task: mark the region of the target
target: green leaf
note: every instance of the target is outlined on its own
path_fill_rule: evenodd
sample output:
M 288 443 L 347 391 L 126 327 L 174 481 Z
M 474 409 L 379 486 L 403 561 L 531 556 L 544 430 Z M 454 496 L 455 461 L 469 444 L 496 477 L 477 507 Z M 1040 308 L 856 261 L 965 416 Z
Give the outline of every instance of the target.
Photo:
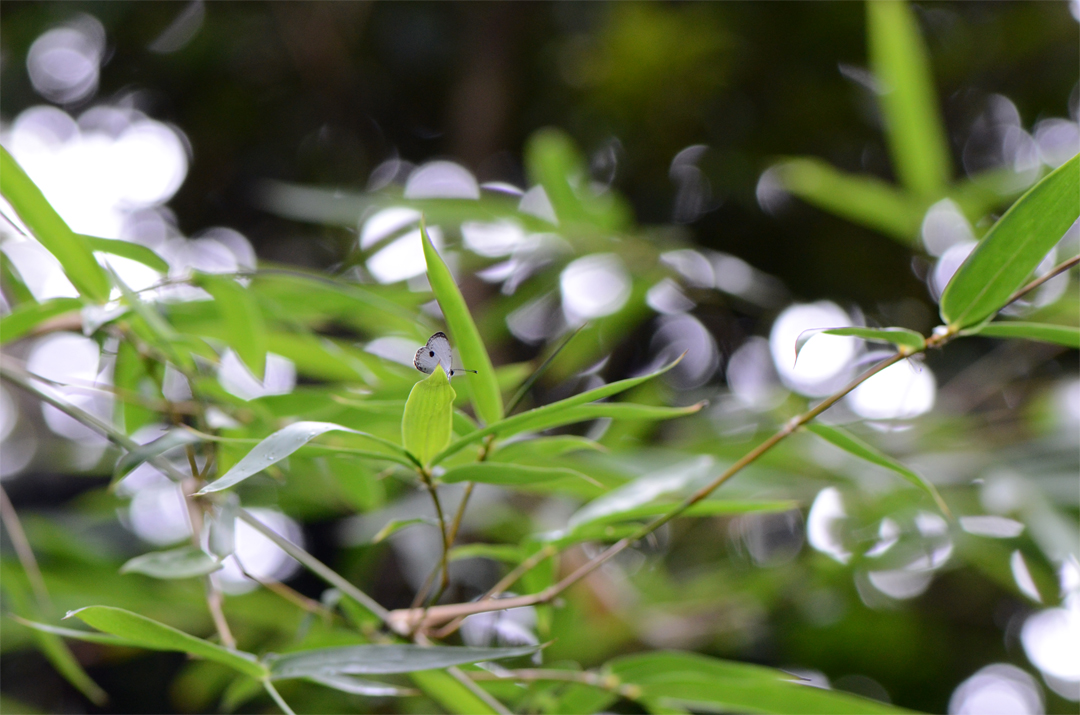
M 206 575 L 222 568 L 222 564 L 204 551 L 190 546 L 144 554 L 127 561 L 120 569 L 120 573 L 140 573 L 160 579 L 178 579 Z
M 488 460 L 495 462 L 514 462 L 525 459 L 544 459 L 562 455 L 569 452 L 584 450 L 596 450 L 603 451 L 603 446 L 592 440 L 577 435 L 557 435 L 559 436 L 539 437 L 531 439 L 524 439 L 503 445 L 489 455 Z
M 952 519 L 951 512 L 934 485 L 910 469 L 861 440 L 851 433 L 836 427 L 814 422 L 806 425 L 806 429 L 838 447 L 860 458 L 892 471 L 930 496 L 945 515 Z
M 1049 174 L 1020 198 L 991 229 L 956 273 L 944 291 L 940 303 L 942 318 L 955 330 L 979 324 L 1005 306 L 1013 293 L 1021 287 L 1038 265 L 1080 215 L 1080 155 L 1074 157 Z
M 622 392 L 654 378 L 668 371 L 682 360 L 682 355 L 670 364 L 654 372 L 643 376 L 617 381 L 532 410 L 509 417 L 463 437 L 455 441 L 435 456 L 432 463 L 434 464 L 492 433 L 505 437 L 525 431 L 549 428 L 558 424 L 566 424 L 571 423 L 558 421 L 568 416 L 560 414 L 574 407 L 581 406 Z M 675 409 L 696 411 L 704 407 L 704 402 L 689 408 L 677 408 Z M 581 421 L 593 417 L 580 417 L 571 421 Z M 614 405 L 604 405 L 596 407 L 614 407 Z
M 914 13 L 906 3 L 898 0 L 867 1 L 869 51 L 871 68 L 879 85 L 879 97 L 892 158 L 898 178 L 907 190 L 923 198 L 935 199 L 943 194 L 951 179 L 952 171 L 949 149 L 940 112 L 927 50 L 923 42 Z
M 494 709 L 461 683 L 444 671 L 438 670 L 417 671 L 410 674 L 411 680 L 429 697 L 450 713 L 458 715 L 498 715 Z
M 858 224 L 883 233 L 911 247 L 919 246 L 919 232 L 925 212 L 925 202 L 914 200 L 893 186 L 873 176 L 848 174 L 819 159 L 799 158 L 785 161 L 775 166 L 772 173 L 788 192 L 824 210 Z
M 252 292 L 241 286 L 231 277 L 207 274 L 200 274 L 194 282 L 213 296 L 214 304 L 224 321 L 227 332 L 226 341 L 259 380 L 264 380 L 267 348 L 267 329 L 257 302 Z
M 272 434 L 260 442 L 246 455 L 222 476 L 199 491 L 197 496 L 219 491 L 230 487 L 262 471 L 287 457 L 305 445 L 313 438 L 329 431 L 342 431 L 358 435 L 392 448 L 403 455 L 405 451 L 399 446 L 381 438 L 336 424 L 325 422 L 304 421 L 294 423 Z M 395 459 L 390 454 L 386 459 Z
M 128 241 L 95 237 L 80 234 L 81 238 L 86 241 L 92 251 L 100 252 L 122 257 L 142 264 L 164 274 L 168 273 L 170 268 L 169 264 L 155 252 L 146 246 Z
M 430 376 L 417 382 L 412 389 L 406 403 L 402 420 L 403 446 L 423 465 L 428 465 L 433 457 L 449 444 L 452 432 L 454 391 L 440 364 Z
M 167 651 L 181 651 L 226 665 L 255 678 L 263 678 L 268 672 L 267 668 L 257 661 L 256 657 L 249 653 L 229 649 L 190 635 L 171 627 L 127 610 L 105 606 L 92 606 L 69 612 L 66 617 L 74 616 L 103 632 L 119 636 L 142 648 Z
M 7 315 L 0 317 L 0 344 L 6 344 L 24 336 L 44 322 L 59 315 L 70 312 L 80 310 L 83 304 L 81 300 L 74 298 L 58 298 L 41 303 L 31 302 L 21 304 L 16 307 Z
M 690 653 L 670 652 L 655 652 L 614 659 L 605 667 L 624 684 L 640 686 L 643 700 L 658 700 L 659 705 L 689 708 L 696 712 L 747 712 L 787 714 L 852 715 L 909 712 L 890 705 L 796 682 L 796 677 L 778 670 L 717 659 Z
M 346 675 L 309 676 L 308 680 L 333 689 L 352 694 L 363 695 L 371 697 L 389 697 L 417 695 L 416 691 L 376 681 L 361 679 Z
M 438 522 L 430 518 L 422 517 L 417 518 L 403 519 L 394 519 L 389 522 L 372 537 L 369 543 L 374 544 L 380 543 L 391 535 L 396 532 L 414 525 L 423 524 L 438 526 Z
M 141 647 L 137 641 L 109 634 L 61 627 L 43 623 L 26 620 L 14 615 L 13 618 L 24 625 L 37 631 L 44 632 L 68 638 L 105 645 L 111 645 L 121 647 Z
M 442 646 L 427 647 L 409 644 L 374 644 L 332 647 L 293 652 L 268 659 L 271 679 L 297 678 L 339 674 L 364 675 L 392 674 L 444 668 L 459 665 L 530 655 L 539 650 L 539 646 L 495 648 Z
M 991 322 L 963 332 L 967 335 L 978 335 L 987 337 L 1008 338 L 1020 338 L 1058 344 L 1080 350 L 1080 328 L 1074 326 L 1010 321 L 1008 322 Z
M 48 202 L 40 190 L 32 181 L 5 148 L 0 147 L 0 191 L 18 215 L 42 245 L 60 262 L 65 274 L 80 294 L 98 302 L 104 302 L 109 298 L 110 287 L 104 271 L 95 258 L 89 245 L 81 236 L 75 234 Z
M 438 479 L 444 483 L 455 483 L 467 481 L 510 486 L 520 486 L 570 477 L 594 481 L 576 470 L 565 468 L 553 468 L 512 464 L 483 462 L 468 464 L 451 468 Z
M 474 543 L 453 547 L 449 553 L 449 561 L 461 560 L 471 558 L 486 558 L 503 562 L 517 564 L 526 558 L 527 554 L 521 547 L 505 544 L 490 544 Z
M 452 275 L 427 236 L 426 229 L 422 221 L 421 225 L 423 250 L 427 264 L 427 272 L 430 283 L 461 357 L 464 369 L 477 370 L 476 374 L 466 373 L 476 414 L 489 425 L 503 418 L 503 407 L 500 391 L 493 366 L 467 305 L 456 284 Z
M 193 431 L 181 428 L 171 428 L 164 435 L 125 454 L 117 463 L 112 481 L 113 485 L 134 469 L 143 463 L 160 456 L 166 452 L 177 447 L 200 442 L 202 438 Z
M 70 629 L 59 628 L 26 620 L 16 616 L 11 616 L 18 622 L 32 629 L 34 640 L 45 657 L 62 676 L 94 703 L 100 706 L 108 701 L 108 695 L 85 671 L 61 636 L 67 636 Z M 70 631 L 77 634 L 82 635 L 81 631 Z M 10 591 L 5 591 L 5 596 L 10 595 Z
M 234 493 L 230 493 L 214 511 L 210 524 L 208 538 L 208 546 L 212 554 L 221 560 L 235 552 L 235 527 L 240 508 L 239 498 Z
M 908 355 L 920 352 L 925 349 L 926 345 L 924 337 L 916 331 L 903 328 L 883 328 L 879 329 L 855 327 L 846 327 L 842 328 L 818 329 L 807 330 L 800 334 L 796 342 L 796 356 L 809 340 L 819 334 L 860 337 L 867 340 L 879 342 L 886 342 L 896 345 L 904 355 Z

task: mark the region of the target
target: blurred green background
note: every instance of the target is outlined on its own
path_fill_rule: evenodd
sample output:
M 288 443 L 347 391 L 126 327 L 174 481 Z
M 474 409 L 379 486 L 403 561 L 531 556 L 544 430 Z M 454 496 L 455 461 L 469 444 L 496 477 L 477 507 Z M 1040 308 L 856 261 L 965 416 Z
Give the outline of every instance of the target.
M 0 21 L 0 118 L 7 127 L 24 109 L 47 102 L 29 80 L 26 57 L 32 43 L 51 28 L 93 17 L 105 31 L 97 89 L 59 105 L 74 116 L 99 103 L 132 107 L 183 132 L 190 158 L 186 179 L 168 204 L 183 235 L 223 225 L 246 235 L 261 260 L 332 270 L 348 259 L 358 228 L 289 220 L 265 207 L 267 180 L 363 192 L 386 162 L 456 161 L 484 180 L 526 184 L 525 146 L 536 130 L 553 126 L 564 130 L 584 153 L 592 180 L 625 196 L 639 224 L 669 242 L 730 253 L 777 280 L 782 294 L 798 300 L 831 300 L 880 322 L 928 331 L 939 321 L 925 279 L 934 261 L 917 247 L 802 202 L 766 182 L 766 170 L 786 157 L 811 156 L 847 171 L 896 182 L 867 53 L 866 7 L 853 2 L 589 3 L 272 2 L 212 3 L 28 2 L 5 0 Z M 680 522 L 668 537 L 686 545 L 663 578 L 642 575 L 637 586 L 659 603 L 676 595 L 701 607 L 693 616 L 711 624 L 704 643 L 689 635 L 635 634 L 599 600 L 558 611 L 553 659 L 573 657 L 587 667 L 642 644 L 697 648 L 721 656 L 823 673 L 838 687 L 928 712 L 945 712 L 957 685 L 987 663 L 1008 662 L 1037 674 L 1025 657 L 1018 628 L 1036 606 L 1017 591 L 997 554 L 943 571 L 916 599 L 868 601 L 851 570 L 796 540 L 797 557 L 783 551 L 791 528 L 777 527 L 776 559 L 759 559 L 727 522 Z M 940 2 L 913 6 L 926 44 L 956 181 L 1012 161 L 994 127 L 1009 126 L 1035 136 L 1042 120 L 1077 121 L 1079 39 L 1075 2 Z M 982 453 L 1002 440 L 1056 480 L 1046 494 L 1070 535 L 1077 521 L 1074 441 L 1047 437 L 1051 397 L 1043 388 L 1077 374 L 1076 351 L 1047 351 L 1024 344 L 1004 350 L 986 340 L 960 344 L 928 360 L 943 385 L 954 376 L 1002 382 L 960 418 L 942 420 L 936 433 L 919 432 L 919 447 L 944 461 Z M 107 712 L 199 711 L 198 678 L 176 654 L 143 655 L 134 659 L 90 664 L 89 673 L 115 698 Z M 49 712 L 98 712 L 33 652 L 5 650 L 0 672 L 4 694 Z M 337 548 L 333 517 L 318 512 L 305 526 L 312 552 L 354 574 L 379 573 L 375 596 L 393 606 L 410 597 L 389 554 Z M 4 482 L 19 513 L 58 514 L 102 481 L 38 468 Z M 727 358 L 749 335 L 765 335 L 781 304 L 701 299 L 697 314 Z M 714 424 L 697 424 L 681 443 L 736 457 L 749 447 L 720 416 Z M 616 370 L 643 362 L 636 332 L 613 346 Z M 986 357 L 1023 366 L 1008 378 L 964 371 Z M 535 357 L 537 347 L 508 339 L 496 350 L 497 363 Z M 869 525 L 898 505 L 869 495 L 856 506 Z M 1075 712 L 1075 702 L 1044 686 L 1046 712 Z M 1053 571 L 1053 561 L 1032 541 L 1024 552 Z M 319 583 L 304 575 L 292 585 L 317 598 Z M 504 515 L 491 533 L 514 534 L 513 518 Z M 724 392 L 722 372 L 698 391 Z M 824 480 L 801 487 L 806 505 Z M 978 502 L 973 490 L 956 499 Z M 953 398 L 969 384 L 952 384 Z

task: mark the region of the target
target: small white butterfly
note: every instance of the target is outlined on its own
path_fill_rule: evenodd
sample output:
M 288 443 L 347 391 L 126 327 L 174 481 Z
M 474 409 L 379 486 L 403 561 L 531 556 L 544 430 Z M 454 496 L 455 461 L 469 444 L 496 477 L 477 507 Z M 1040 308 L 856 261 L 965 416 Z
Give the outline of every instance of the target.
M 414 357 L 413 365 L 423 374 L 431 374 L 437 365 L 442 365 L 445 374 L 450 378 L 462 372 L 470 372 L 476 374 L 476 370 L 458 369 L 452 369 L 452 353 L 450 344 L 446 335 L 440 331 L 432 335 L 424 346 L 418 349 Z

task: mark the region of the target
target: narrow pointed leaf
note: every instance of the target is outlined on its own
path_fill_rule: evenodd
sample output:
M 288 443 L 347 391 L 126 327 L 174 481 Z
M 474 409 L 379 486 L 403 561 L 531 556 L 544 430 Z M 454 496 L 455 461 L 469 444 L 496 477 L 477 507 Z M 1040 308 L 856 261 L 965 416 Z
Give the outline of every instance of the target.
M 199 495 L 220 491 L 235 485 L 284 459 L 305 445 L 312 439 L 328 431 L 342 431 L 360 435 L 392 448 L 400 453 L 404 451 L 401 447 L 377 437 L 332 423 L 305 421 L 292 424 L 274 433 L 260 442 L 256 446 L 225 474 L 199 491 Z
M 190 546 L 144 554 L 131 559 L 120 568 L 120 573 L 139 573 L 161 579 L 178 579 L 206 575 L 222 568 L 222 564 L 205 552 Z
M 558 424 L 569 424 L 557 421 L 566 415 L 559 415 L 574 407 L 581 406 L 620 393 L 665 373 L 677 364 L 683 358 L 681 356 L 670 364 L 652 373 L 611 383 L 535 409 L 509 417 L 474 432 L 452 443 L 432 460 L 434 464 L 490 434 L 495 434 L 505 437 L 525 431 L 549 428 Z M 705 403 L 701 403 L 691 408 L 677 408 L 699 410 Z M 576 418 L 570 421 L 581 421 L 592 417 Z M 554 420 L 552 424 L 545 423 Z
M 113 483 L 117 481 L 144 462 L 151 460 L 162 455 L 169 450 L 182 446 L 200 442 L 202 438 L 196 433 L 186 429 L 178 428 L 172 428 L 160 437 L 124 455 L 118 462 L 114 471 Z
M 83 304 L 81 300 L 74 298 L 59 298 L 40 303 L 29 302 L 18 305 L 11 313 L 0 317 L 0 344 L 6 344 L 25 336 L 47 320 L 66 313 L 80 310 Z
M 322 675 L 320 676 L 309 676 L 308 680 L 333 689 L 352 694 L 363 695 L 371 697 L 388 697 L 418 695 L 417 691 L 411 689 L 398 687 L 387 683 L 357 678 L 346 675 Z
M 109 298 L 110 287 L 104 271 L 98 263 L 85 239 L 74 232 L 49 203 L 42 193 L 5 148 L 0 147 L 0 191 L 18 215 L 42 245 L 60 262 L 65 274 L 80 294 L 97 302 L 104 302 Z
M 951 179 L 952 170 L 950 156 L 927 50 L 920 33 L 914 10 L 903 0 L 880 0 L 867 3 L 868 39 L 871 68 L 879 85 L 878 92 L 891 154 L 897 175 L 905 188 L 917 196 L 932 199 L 941 196 Z
M 214 304 L 224 322 L 227 333 L 226 341 L 233 349 L 258 380 L 264 380 L 267 348 L 267 330 L 262 313 L 252 292 L 241 286 L 231 277 L 206 274 L 198 275 L 196 283 L 214 297 Z
M 70 612 L 67 617 L 74 616 L 103 632 L 119 636 L 143 648 L 156 650 L 184 652 L 226 665 L 255 678 L 263 678 L 268 670 L 250 653 L 229 649 L 190 635 L 169 626 L 123 609 L 104 606 L 92 606 Z
M 445 671 L 438 670 L 412 672 L 409 677 L 425 694 L 449 713 L 457 715 L 498 715 L 497 711 Z
M 438 479 L 444 483 L 473 482 L 511 486 L 522 486 L 565 478 L 578 478 L 593 481 L 578 471 L 566 468 L 554 468 L 501 463 L 482 462 L 469 464 L 451 468 Z
M 133 242 L 115 239 L 110 239 L 81 235 L 92 251 L 100 252 L 122 257 L 135 261 L 162 273 L 167 274 L 170 268 L 168 263 L 150 248 Z
M 269 661 L 271 678 L 278 679 L 342 674 L 357 675 L 369 675 L 402 673 L 443 668 L 459 665 L 529 655 L 539 650 L 539 646 L 496 648 L 441 646 L 429 647 L 407 644 L 375 644 L 324 648 L 296 652 L 278 656 Z
M 576 451 L 586 450 L 603 451 L 603 446 L 594 441 L 584 437 L 573 435 L 559 435 L 522 440 L 503 445 L 488 456 L 488 461 L 497 462 L 514 462 L 524 459 L 537 459 L 548 458 Z
M 1073 326 L 1012 321 L 1008 322 L 990 322 L 969 331 L 965 331 L 965 334 L 1002 338 L 1019 338 L 1059 344 L 1076 349 L 1080 349 L 1080 327 Z
M 953 328 L 961 329 L 978 324 L 1004 307 L 1012 294 L 1022 286 L 1039 264 L 1080 215 L 1080 155 L 1069 160 L 1045 177 L 1020 198 L 991 229 L 956 273 L 946 288 L 940 302 L 941 316 Z
M 919 232 L 925 211 L 925 202 L 915 200 L 896 187 L 874 176 L 849 174 L 840 170 L 821 160 L 812 158 L 799 158 L 785 161 L 775 166 L 772 173 L 785 190 L 807 202 L 852 222 L 883 233 L 908 246 L 918 246 Z
M 455 282 L 453 276 L 432 244 L 422 223 L 422 241 L 429 281 L 443 314 L 463 363 L 462 367 L 478 372 L 466 374 L 474 407 L 478 416 L 490 425 L 503 418 L 503 406 L 500 391 L 493 366 L 468 307 Z
M 951 518 L 951 512 L 933 484 L 904 465 L 881 452 L 849 432 L 836 427 L 815 422 L 806 425 L 806 429 L 838 447 L 867 461 L 895 472 L 907 481 L 929 495 L 945 515 Z
M 895 345 L 906 355 L 920 352 L 926 348 L 925 338 L 918 332 L 903 328 L 880 328 L 843 327 L 845 328 L 815 329 L 805 331 L 798 336 L 796 343 L 796 355 L 798 355 L 809 340 L 820 334 L 857 337 L 876 342 L 887 342 Z
M 369 543 L 374 544 L 380 543 L 396 532 L 414 525 L 423 524 L 438 526 L 438 522 L 430 518 L 422 517 L 407 519 L 394 519 L 389 522 L 372 537 Z
M 406 402 L 402 420 L 403 447 L 423 465 L 429 464 L 431 458 L 445 448 L 451 439 L 453 420 L 453 402 L 456 394 L 449 382 L 441 366 L 437 366 L 433 374 L 414 385 Z

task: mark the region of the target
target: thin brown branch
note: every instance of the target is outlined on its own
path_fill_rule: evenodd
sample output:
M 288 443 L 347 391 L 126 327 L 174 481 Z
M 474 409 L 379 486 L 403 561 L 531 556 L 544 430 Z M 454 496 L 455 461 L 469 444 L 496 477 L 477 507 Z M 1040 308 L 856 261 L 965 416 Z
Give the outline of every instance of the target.
M 5 529 L 8 533 L 19 560 L 26 574 L 38 604 L 45 612 L 51 611 L 52 607 L 51 599 L 32 549 L 26 536 L 17 513 L 2 486 L 0 486 L 0 513 Z
M 1042 276 L 1035 279 L 1015 292 L 1006 302 L 1006 306 L 1014 302 L 1022 297 L 1058 275 L 1066 271 L 1080 263 L 1080 254 L 1067 260 L 1059 264 Z

